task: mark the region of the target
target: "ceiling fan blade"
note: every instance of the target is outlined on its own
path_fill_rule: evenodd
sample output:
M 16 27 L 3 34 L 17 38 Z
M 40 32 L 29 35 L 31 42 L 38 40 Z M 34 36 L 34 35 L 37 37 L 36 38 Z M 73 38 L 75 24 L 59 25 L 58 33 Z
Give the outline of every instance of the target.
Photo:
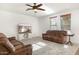
M 32 7 L 31 5 L 27 4 L 25 5 Z
M 36 5 L 36 3 L 32 3 L 34 4 L 35 7 Z
M 39 10 L 45 11 L 45 9 L 39 8 L 36 9 Z
M 42 4 L 38 4 L 37 7 L 43 6 L 42 5 Z
M 32 8 L 28 8 L 27 10 L 26 8 L 26 11 L 30 10 L 34 10 Z

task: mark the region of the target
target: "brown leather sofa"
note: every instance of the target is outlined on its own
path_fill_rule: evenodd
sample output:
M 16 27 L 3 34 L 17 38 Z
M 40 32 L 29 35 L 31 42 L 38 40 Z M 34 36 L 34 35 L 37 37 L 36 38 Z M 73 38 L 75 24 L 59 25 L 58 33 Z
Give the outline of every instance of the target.
M 45 40 L 51 41 L 53 42 L 62 43 L 60 44 L 66 43 L 67 39 L 67 35 L 66 37 L 67 33 L 66 31 L 56 30 L 48 30 L 47 32 L 42 34 L 42 38 Z
M 21 42 L 15 39 L 17 38 L 13 37 L 8 38 L 2 33 L 0 33 L 0 55 L 31 55 L 32 53 L 32 45 L 31 44 L 25 45 Z

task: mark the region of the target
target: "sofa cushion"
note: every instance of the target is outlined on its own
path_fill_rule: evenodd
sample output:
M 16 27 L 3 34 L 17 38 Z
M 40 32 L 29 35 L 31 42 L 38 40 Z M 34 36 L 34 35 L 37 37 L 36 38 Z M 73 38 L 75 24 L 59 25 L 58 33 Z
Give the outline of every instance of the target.
M 10 50 L 10 52 L 14 52 L 15 50 L 15 48 L 10 42 L 7 38 L 3 33 L 0 33 L 0 44 L 5 46 L 6 48 Z
M 9 41 L 14 40 L 16 40 L 16 37 L 9 37 L 9 39 L 8 37 Z
M 10 50 L 10 52 L 15 52 L 15 47 L 10 43 L 8 39 L 4 37 L 5 38 L 0 38 L 0 41 L 2 41 L 4 42 L 0 42 L 0 44 L 4 45 L 6 48 Z
M 0 33 L 0 38 L 3 37 L 7 37 L 2 33 Z
M 5 46 L 1 45 L 0 46 L 0 55 L 6 55 L 10 52 L 9 51 L 8 48 L 7 50 Z
M 16 50 L 23 47 L 24 46 L 23 43 L 19 42 L 21 41 L 14 40 L 10 40 L 10 41 L 15 48 L 15 50 Z

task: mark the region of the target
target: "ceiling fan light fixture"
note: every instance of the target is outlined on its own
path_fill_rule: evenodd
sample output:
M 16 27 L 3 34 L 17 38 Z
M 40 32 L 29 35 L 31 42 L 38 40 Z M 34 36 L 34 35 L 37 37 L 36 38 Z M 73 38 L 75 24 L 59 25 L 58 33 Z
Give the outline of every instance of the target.
M 37 10 L 36 9 L 32 10 L 35 12 L 33 13 L 37 13 Z

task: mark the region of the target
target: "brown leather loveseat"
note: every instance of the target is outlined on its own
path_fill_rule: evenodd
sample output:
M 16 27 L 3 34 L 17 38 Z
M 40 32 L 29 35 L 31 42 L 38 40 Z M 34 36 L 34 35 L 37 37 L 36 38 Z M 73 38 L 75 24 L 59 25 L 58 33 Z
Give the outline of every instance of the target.
M 67 35 L 66 37 L 67 33 L 66 31 L 56 30 L 48 30 L 47 32 L 42 34 L 42 38 L 45 40 L 51 41 L 54 42 L 63 44 L 64 43 L 67 41 Z
M 21 42 L 15 39 L 17 38 L 13 37 L 8 38 L 2 33 L 0 33 L 0 55 L 31 55 L 32 53 L 32 45 L 31 44 L 25 45 Z

